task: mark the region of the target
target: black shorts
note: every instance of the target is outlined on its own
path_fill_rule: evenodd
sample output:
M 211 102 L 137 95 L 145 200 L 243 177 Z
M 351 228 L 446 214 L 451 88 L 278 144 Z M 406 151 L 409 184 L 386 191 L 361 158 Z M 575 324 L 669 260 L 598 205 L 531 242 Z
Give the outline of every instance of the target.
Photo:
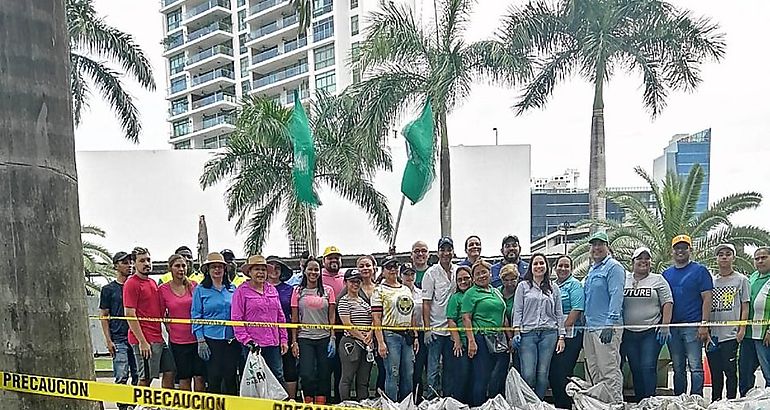
M 282 355 L 283 374 L 284 376 L 285 382 L 298 382 L 298 374 L 297 363 L 296 359 L 292 354 L 290 348 L 286 353 Z
M 202 359 L 198 356 L 197 347 L 197 343 L 187 344 L 178 344 L 170 343 L 170 347 L 176 364 L 176 377 L 180 380 L 190 379 L 194 376 L 204 376 L 205 364 Z

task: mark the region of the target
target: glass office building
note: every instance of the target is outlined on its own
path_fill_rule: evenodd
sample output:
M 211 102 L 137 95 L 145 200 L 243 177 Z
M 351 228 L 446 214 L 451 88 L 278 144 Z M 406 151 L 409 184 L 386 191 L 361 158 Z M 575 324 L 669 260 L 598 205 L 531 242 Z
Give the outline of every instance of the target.
M 704 171 L 704 180 L 701 193 L 695 209 L 698 214 L 708 209 L 709 197 L 710 173 L 710 164 L 711 128 L 692 134 L 678 134 L 673 136 L 669 144 L 664 150 L 663 155 L 655 159 L 653 166 L 653 176 L 656 181 L 663 182 L 668 171 L 676 172 L 681 178 L 686 178 L 692 168 L 696 164 L 700 164 Z

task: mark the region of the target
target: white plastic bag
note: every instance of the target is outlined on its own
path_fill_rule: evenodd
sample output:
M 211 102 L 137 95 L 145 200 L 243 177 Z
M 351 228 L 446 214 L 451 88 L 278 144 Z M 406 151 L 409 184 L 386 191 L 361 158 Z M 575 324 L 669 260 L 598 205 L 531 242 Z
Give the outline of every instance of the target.
M 259 353 L 250 352 L 245 366 L 240 388 L 240 396 L 270 399 L 275 400 L 287 400 L 288 394 L 268 367 L 263 357 Z
M 541 401 L 537 395 L 523 379 L 515 368 L 511 368 L 506 378 L 505 393 L 507 403 L 514 409 L 541 410 L 545 410 L 556 409 L 551 404 Z

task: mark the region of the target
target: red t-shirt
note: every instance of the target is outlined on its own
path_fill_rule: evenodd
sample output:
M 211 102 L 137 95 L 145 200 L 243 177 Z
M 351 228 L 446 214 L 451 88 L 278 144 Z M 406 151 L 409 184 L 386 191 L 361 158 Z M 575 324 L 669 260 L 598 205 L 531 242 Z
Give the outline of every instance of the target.
M 124 308 L 132 308 L 136 309 L 136 316 L 142 318 L 162 318 L 158 289 L 156 282 L 150 278 L 145 279 L 141 278 L 136 274 L 130 276 L 123 286 L 123 298 Z M 164 342 L 162 334 L 160 322 L 144 321 L 139 321 L 142 332 L 148 343 L 160 343 Z M 130 344 L 138 346 L 139 342 L 131 330 L 129 330 L 128 339 Z
M 172 282 L 163 283 L 159 288 L 161 314 L 166 315 L 170 318 L 187 319 L 191 319 L 192 294 L 192 290 L 197 284 L 192 280 L 192 286 L 185 292 L 183 296 L 179 296 L 174 293 L 171 287 Z M 169 341 L 175 344 L 190 344 L 195 343 L 198 341 L 193 334 L 192 329 L 190 324 L 168 324 Z

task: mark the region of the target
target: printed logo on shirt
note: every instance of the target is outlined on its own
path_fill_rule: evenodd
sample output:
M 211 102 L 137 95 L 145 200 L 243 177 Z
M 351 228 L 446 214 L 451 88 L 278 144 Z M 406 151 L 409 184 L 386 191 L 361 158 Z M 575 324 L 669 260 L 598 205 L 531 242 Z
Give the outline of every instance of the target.
M 729 286 L 725 287 L 713 288 L 713 293 L 712 312 L 718 312 L 731 311 L 734 306 L 736 297 L 738 293 L 738 288 L 733 286 Z
M 637 298 L 648 298 L 652 297 L 652 288 L 624 288 L 624 297 Z
M 404 295 L 398 297 L 396 307 L 399 313 L 403 315 L 407 315 L 411 314 L 414 308 L 414 301 L 412 297 Z

